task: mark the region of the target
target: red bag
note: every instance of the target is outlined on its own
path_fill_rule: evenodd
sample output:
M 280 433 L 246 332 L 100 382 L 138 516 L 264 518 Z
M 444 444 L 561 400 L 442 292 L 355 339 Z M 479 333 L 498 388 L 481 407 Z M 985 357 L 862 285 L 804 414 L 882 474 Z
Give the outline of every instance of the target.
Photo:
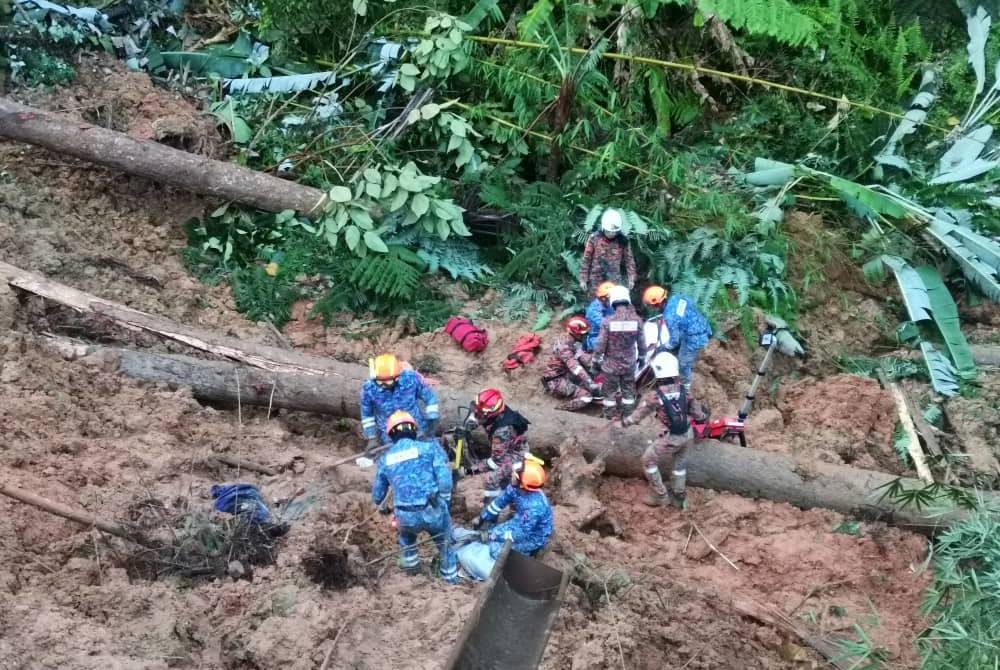
M 489 339 L 486 330 L 475 326 L 469 318 L 454 316 L 447 321 L 444 331 L 448 334 L 467 352 L 476 353 L 482 352 L 487 346 Z
M 507 371 L 511 371 L 521 366 L 525 366 L 534 360 L 536 351 L 541 345 L 541 338 L 536 334 L 525 334 L 520 337 L 515 344 L 511 352 L 503 362 L 502 365 Z

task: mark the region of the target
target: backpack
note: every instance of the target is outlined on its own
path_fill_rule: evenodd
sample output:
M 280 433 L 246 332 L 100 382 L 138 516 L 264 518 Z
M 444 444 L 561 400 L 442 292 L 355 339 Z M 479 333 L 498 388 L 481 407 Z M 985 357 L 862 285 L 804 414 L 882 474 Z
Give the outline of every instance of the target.
M 686 434 L 690 428 L 690 420 L 688 414 L 688 402 L 686 393 L 683 389 L 675 397 L 673 393 L 669 396 L 657 390 L 656 394 L 661 404 L 663 414 L 669 433 L 673 435 L 682 435 Z
M 482 352 L 488 344 L 489 338 L 486 330 L 475 326 L 469 318 L 454 316 L 449 318 L 443 331 L 448 334 L 466 351 L 472 353 Z

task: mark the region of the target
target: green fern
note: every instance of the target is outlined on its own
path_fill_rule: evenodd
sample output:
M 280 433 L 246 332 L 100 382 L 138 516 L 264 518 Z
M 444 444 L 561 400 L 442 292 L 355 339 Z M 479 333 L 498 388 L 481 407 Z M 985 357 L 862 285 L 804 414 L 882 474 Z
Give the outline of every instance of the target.
M 766 35 L 791 46 L 803 45 L 813 47 L 818 45 L 817 36 L 820 30 L 819 24 L 807 15 L 800 12 L 796 6 L 786 0 L 698 0 L 697 7 L 704 14 L 712 13 L 733 28 L 743 30 L 752 35 Z
M 423 267 L 414 265 L 402 257 L 408 250 L 398 247 L 391 247 L 387 254 L 374 254 L 358 260 L 349 280 L 363 289 L 371 291 L 379 296 L 396 299 L 400 298 L 407 299 L 414 297 L 422 275 Z

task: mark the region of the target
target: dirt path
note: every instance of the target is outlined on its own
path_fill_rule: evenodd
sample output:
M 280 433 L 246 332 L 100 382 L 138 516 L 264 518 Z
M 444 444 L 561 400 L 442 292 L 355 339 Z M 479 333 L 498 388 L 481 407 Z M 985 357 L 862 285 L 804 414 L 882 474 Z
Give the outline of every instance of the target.
M 304 488 L 315 500 L 304 518 L 293 526 L 273 566 L 256 568 L 250 580 L 145 580 L 128 576 L 121 543 L 0 498 L 0 668 L 318 668 L 332 645 L 330 668 L 439 668 L 482 586 L 445 587 L 429 577 L 405 578 L 390 561 L 341 589 L 324 588 L 308 576 L 317 550 L 334 543 L 360 562 L 395 548 L 392 528 L 372 511 L 367 492 L 372 474 L 351 466 L 330 472 L 328 465 L 357 445 L 354 423 L 259 411 L 238 413 L 203 407 L 182 390 L 146 387 L 118 377 L 100 360 L 62 362 L 22 335 L 0 331 L 0 436 L 0 476 L 17 486 L 120 520 L 134 517 L 137 500 L 154 498 L 167 508 L 211 509 L 210 485 L 238 479 L 258 483 L 269 498 L 282 498 Z M 642 507 L 643 483 L 608 478 L 596 490 L 621 532 L 602 526 L 580 532 L 571 522 L 580 501 L 554 491 L 559 529 L 548 561 L 580 572 L 579 585 L 599 574 L 611 584 L 611 605 L 572 585 L 542 666 L 550 670 L 626 668 L 820 668 L 815 655 L 773 629 L 689 594 L 692 586 L 756 599 L 831 637 L 851 636 L 856 623 L 901 667 L 915 666 L 912 638 L 921 628 L 917 607 L 929 574 L 919 571 L 927 546 L 916 536 L 865 524 L 853 535 L 833 532 L 844 520 L 838 515 L 696 490 L 685 514 Z M 235 312 L 227 288 L 203 286 L 187 275 L 180 259 L 186 219 L 202 212 L 202 200 L 71 162 L 41 151 L 0 143 L 0 258 L 124 304 L 237 336 L 278 343 L 270 329 L 247 322 Z M 886 469 L 900 466 L 891 457 L 891 405 L 875 384 L 852 377 L 812 378 L 805 366 L 784 362 L 780 380 L 762 394 L 749 429 L 753 447 L 784 451 L 808 435 L 818 458 Z M 438 361 L 432 375 L 457 386 L 469 381 L 512 387 L 545 403 L 534 366 L 508 377 L 498 364 L 525 325 L 488 324 L 494 343 L 480 360 L 457 351 L 446 336 L 429 334 L 402 340 L 395 348 L 406 358 Z M 196 135 L 193 109 L 152 89 L 145 80 L 115 71 L 110 77 L 97 66 L 93 76 L 108 80 L 99 100 L 89 83 L 33 104 L 106 109 L 108 98 L 121 100 L 113 119 L 123 129 L 145 134 L 165 126 L 164 118 Z M 753 355 L 739 336 L 712 345 L 699 366 L 698 391 L 720 415 L 734 411 L 753 370 Z M 362 360 L 378 346 L 299 319 L 288 326 L 288 334 L 314 351 Z M 6 327 L 66 330 L 73 321 L 32 299 L 22 306 L 0 292 L 0 320 Z M 272 465 L 298 464 L 275 477 L 261 477 L 202 462 L 211 450 L 231 452 Z M 720 551 L 712 551 L 693 529 L 692 520 Z M 836 403 L 845 393 L 864 402 Z M 474 503 L 475 483 L 462 484 Z

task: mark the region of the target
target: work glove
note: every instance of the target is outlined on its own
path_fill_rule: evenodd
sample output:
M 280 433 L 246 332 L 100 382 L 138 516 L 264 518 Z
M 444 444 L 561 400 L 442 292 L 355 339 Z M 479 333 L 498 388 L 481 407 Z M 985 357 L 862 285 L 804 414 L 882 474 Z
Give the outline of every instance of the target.
M 425 430 L 422 434 L 422 437 L 427 438 L 433 438 L 436 436 L 438 424 L 438 419 L 433 419 L 428 421 Z
M 379 446 L 379 441 L 377 437 L 369 437 L 366 441 L 365 447 L 365 451 L 371 451 L 375 449 Z
M 479 425 L 477 420 L 473 417 L 469 417 L 464 423 L 464 428 L 468 431 L 474 431 Z

